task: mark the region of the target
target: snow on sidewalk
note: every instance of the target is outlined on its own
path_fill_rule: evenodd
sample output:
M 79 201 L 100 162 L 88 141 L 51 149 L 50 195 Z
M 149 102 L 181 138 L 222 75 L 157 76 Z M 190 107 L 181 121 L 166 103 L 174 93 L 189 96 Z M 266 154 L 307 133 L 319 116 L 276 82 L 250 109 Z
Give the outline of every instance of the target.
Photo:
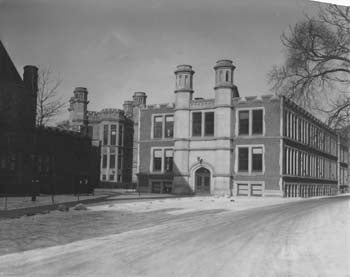
M 267 197 L 230 197 L 204 196 L 200 197 L 195 197 L 174 198 L 166 199 L 160 199 L 149 201 L 125 203 L 116 203 L 91 206 L 89 209 L 95 211 L 111 211 L 115 210 L 117 211 L 142 212 L 146 212 L 163 210 L 167 213 L 174 215 L 207 210 L 221 209 L 231 211 L 236 211 L 265 206 L 280 204 L 297 201 L 306 200 L 302 198 L 289 198 Z
M 78 196 L 72 195 L 55 195 L 53 203 L 50 195 L 40 195 L 36 197 L 36 201 L 31 201 L 31 196 L 13 197 L 7 197 L 7 199 L 4 197 L 0 197 L 0 211 L 17 209 L 24 208 L 28 208 L 42 206 L 46 205 L 57 204 L 76 201 L 99 198 L 101 197 L 108 196 L 108 194 L 89 195 L 85 194 L 84 195 L 80 195 L 78 200 Z

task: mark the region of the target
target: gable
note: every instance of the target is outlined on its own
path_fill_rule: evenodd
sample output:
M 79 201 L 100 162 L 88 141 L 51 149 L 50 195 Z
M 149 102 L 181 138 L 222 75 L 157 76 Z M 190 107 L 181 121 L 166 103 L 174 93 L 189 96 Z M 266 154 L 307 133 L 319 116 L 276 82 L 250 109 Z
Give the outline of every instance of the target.
M 17 70 L 10 57 L 1 41 L 0 42 L 0 81 L 5 81 L 9 82 L 22 83 L 22 80 Z

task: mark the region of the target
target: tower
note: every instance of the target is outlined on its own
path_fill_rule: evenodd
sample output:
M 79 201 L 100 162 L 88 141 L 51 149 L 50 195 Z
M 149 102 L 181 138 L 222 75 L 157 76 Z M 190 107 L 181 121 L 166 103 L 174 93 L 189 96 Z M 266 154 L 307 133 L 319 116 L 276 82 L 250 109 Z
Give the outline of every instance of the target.
M 74 95 L 70 100 L 70 105 L 68 110 L 70 113 L 70 121 L 73 126 L 73 130 L 77 131 L 86 132 L 87 130 L 88 120 L 87 115 L 88 95 L 88 90 L 84 87 L 76 87 L 73 93 Z
M 215 154 L 217 163 L 216 172 L 217 176 L 215 181 L 216 185 L 216 190 L 221 190 L 226 193 L 232 185 L 232 166 L 231 162 L 233 162 L 231 150 L 233 146 L 233 141 L 230 139 L 233 137 L 232 106 L 232 101 L 233 97 L 239 97 L 238 91 L 233 82 L 233 74 L 235 67 L 231 60 L 225 60 L 227 59 L 217 61 L 214 67 L 215 73 L 215 126 L 216 148 L 217 149 Z
M 174 124 L 175 122 L 174 131 L 174 162 L 175 166 L 174 171 L 173 192 L 177 193 L 191 193 L 190 188 L 184 185 L 189 184 L 189 153 L 190 123 L 190 103 L 192 99 L 193 89 L 193 78 L 194 72 L 191 65 L 178 65 L 175 71 L 175 79 L 176 83 L 175 88 L 175 103 Z

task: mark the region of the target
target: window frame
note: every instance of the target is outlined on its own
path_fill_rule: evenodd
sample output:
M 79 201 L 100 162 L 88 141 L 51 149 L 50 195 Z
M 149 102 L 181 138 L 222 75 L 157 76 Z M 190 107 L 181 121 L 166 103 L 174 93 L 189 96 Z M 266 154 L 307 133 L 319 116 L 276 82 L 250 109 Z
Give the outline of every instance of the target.
M 265 145 L 263 144 L 239 144 L 235 146 L 235 161 L 234 168 L 235 174 L 242 175 L 261 175 L 265 174 Z M 252 149 L 254 148 L 262 148 L 262 171 L 253 171 L 252 168 Z M 248 171 L 239 171 L 239 148 L 248 148 Z
M 174 113 L 156 113 L 151 115 L 151 139 L 154 140 L 164 140 L 162 139 L 168 140 L 172 140 L 174 139 L 175 129 L 175 117 Z M 171 137 L 166 137 L 165 134 L 165 121 L 167 116 L 173 116 L 173 136 Z M 162 132 L 161 137 L 157 138 L 154 137 L 154 123 L 155 117 L 162 117 Z
M 165 156 L 166 150 L 172 150 L 173 152 L 173 170 L 174 168 L 174 147 L 170 146 L 165 146 L 163 147 L 151 147 L 150 152 L 150 163 L 149 172 L 153 173 L 154 174 L 170 174 L 174 171 L 166 171 L 165 166 Z M 159 171 L 154 171 L 154 151 L 156 150 L 160 150 L 161 152 L 161 170 Z
M 190 113 L 190 137 L 193 138 L 210 138 L 215 137 L 215 132 L 216 128 L 215 127 L 216 123 L 215 114 L 215 110 L 213 109 L 208 109 L 204 110 L 192 110 Z M 201 113 L 201 135 L 193 135 L 193 113 Z M 205 121 L 206 113 L 213 113 L 213 134 L 207 135 L 206 135 L 205 131 L 206 131 Z
M 261 197 L 265 196 L 265 181 L 258 181 L 260 180 L 255 181 L 239 180 L 235 180 L 233 183 L 233 188 L 234 194 L 235 196 L 246 197 Z M 238 185 L 241 184 L 247 184 L 248 188 L 248 194 L 247 196 L 238 194 Z M 262 192 L 261 196 L 256 195 L 252 195 L 252 185 L 261 185 L 262 188 Z
M 265 136 L 266 131 L 265 114 L 265 107 L 263 106 L 259 106 L 261 107 L 244 107 L 238 108 L 236 109 L 235 118 L 236 116 L 235 123 L 235 135 L 238 137 L 258 137 Z M 249 119 L 248 134 L 239 134 L 239 112 L 241 111 L 249 111 Z M 254 134 L 253 131 L 253 110 L 262 110 L 262 117 L 263 115 L 262 124 L 262 133 L 260 134 Z

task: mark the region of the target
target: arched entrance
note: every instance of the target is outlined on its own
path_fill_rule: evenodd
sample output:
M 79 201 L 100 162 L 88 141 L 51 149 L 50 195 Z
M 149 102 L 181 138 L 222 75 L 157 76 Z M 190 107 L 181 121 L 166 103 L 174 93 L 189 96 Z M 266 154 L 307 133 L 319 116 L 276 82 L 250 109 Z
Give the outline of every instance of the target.
M 195 171 L 195 190 L 196 194 L 210 194 L 210 171 L 207 169 L 203 167 L 202 167 Z

